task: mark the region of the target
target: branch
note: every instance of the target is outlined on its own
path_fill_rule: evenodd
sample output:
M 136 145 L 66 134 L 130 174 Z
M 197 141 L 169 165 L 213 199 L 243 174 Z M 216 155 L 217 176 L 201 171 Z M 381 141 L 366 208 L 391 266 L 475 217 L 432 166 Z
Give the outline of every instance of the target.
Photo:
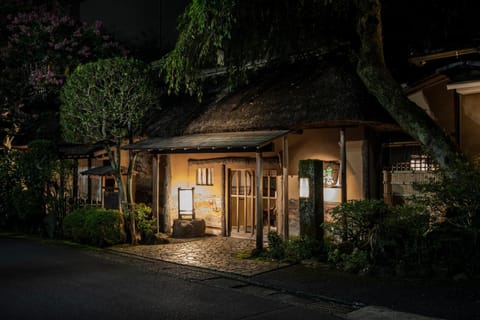
M 459 148 L 435 121 L 427 115 L 425 111 L 408 99 L 400 86 L 395 80 L 387 68 L 384 58 L 380 0 L 357 0 L 359 15 L 357 30 L 360 41 L 359 58 L 357 66 L 357 72 L 368 90 L 389 113 L 396 122 L 401 126 L 403 130 L 423 145 L 424 149 L 443 167 L 451 165 L 460 155 Z

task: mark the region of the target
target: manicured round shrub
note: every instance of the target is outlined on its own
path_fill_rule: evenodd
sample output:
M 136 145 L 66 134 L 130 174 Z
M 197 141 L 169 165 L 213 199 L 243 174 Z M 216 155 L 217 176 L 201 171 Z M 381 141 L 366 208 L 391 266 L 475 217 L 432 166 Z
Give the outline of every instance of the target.
M 96 246 L 103 247 L 125 242 L 126 236 L 121 227 L 121 217 L 119 212 L 115 210 L 105 210 L 97 209 L 86 217 L 84 227 L 88 235 L 89 244 Z
M 87 244 L 102 247 L 108 246 L 124 242 L 127 237 L 122 229 L 120 212 L 114 210 L 109 210 L 94 208 L 77 209 L 66 216 L 63 223 L 63 229 L 65 238 L 70 239 L 75 242 Z
M 64 218 L 63 223 L 63 234 L 66 239 L 69 239 L 75 242 L 81 243 L 85 243 L 88 238 L 85 232 L 84 227 L 86 218 L 89 214 L 92 209 L 80 209 L 73 211 Z

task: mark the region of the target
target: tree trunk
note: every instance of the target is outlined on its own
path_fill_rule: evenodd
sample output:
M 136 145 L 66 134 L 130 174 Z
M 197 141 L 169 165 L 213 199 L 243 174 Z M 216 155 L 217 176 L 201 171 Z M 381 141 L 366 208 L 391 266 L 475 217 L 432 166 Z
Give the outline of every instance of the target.
M 121 157 L 120 150 L 121 144 L 120 140 L 115 141 L 115 146 L 117 151 L 114 156 L 109 145 L 106 143 L 104 147 L 107 152 L 114 175 L 118 188 L 120 205 L 119 203 L 120 215 L 122 219 L 121 223 L 125 228 L 125 224 L 126 220 L 125 217 L 128 213 L 130 217 L 129 222 L 129 230 L 131 237 L 131 243 L 135 245 L 137 241 L 136 239 L 135 224 L 132 225 L 132 221 L 134 218 L 133 208 L 129 205 L 127 195 L 127 189 L 122 179 L 121 164 Z
M 131 244 L 137 244 L 136 223 L 136 216 L 135 207 L 133 199 L 132 181 L 134 164 L 136 159 L 136 154 L 131 150 L 128 151 L 129 157 L 129 162 L 127 171 L 126 184 L 126 191 L 127 201 L 130 211 L 130 226 L 132 239 Z M 133 138 L 129 138 L 129 144 L 133 144 Z
M 386 66 L 384 58 L 380 0 L 356 0 L 359 16 L 357 31 L 360 41 L 359 58 L 357 66 L 357 73 L 362 80 L 369 92 L 377 98 L 379 102 L 408 135 L 423 145 L 424 150 L 442 167 L 447 167 L 454 163 L 455 159 L 459 157 L 461 153 L 458 147 L 436 122 L 426 114 L 426 112 L 408 99 L 399 85 L 394 79 Z

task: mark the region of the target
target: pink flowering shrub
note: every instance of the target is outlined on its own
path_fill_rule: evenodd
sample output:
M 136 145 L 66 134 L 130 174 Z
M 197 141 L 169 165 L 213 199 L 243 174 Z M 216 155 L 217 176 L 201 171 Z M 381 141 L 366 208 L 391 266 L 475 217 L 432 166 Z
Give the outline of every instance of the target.
M 38 8 L 28 12 L 22 12 L 12 15 L 7 15 L 6 19 L 7 23 L 6 27 L 7 33 L 6 41 L 0 51 L 6 73 L 11 77 L 17 78 L 11 83 L 23 84 L 24 90 L 14 90 L 18 92 L 22 92 L 32 97 L 44 96 L 53 93 L 57 96 L 59 88 L 64 82 L 65 77 L 79 64 L 102 58 L 126 54 L 120 46 L 101 30 L 102 23 L 98 21 L 92 25 L 78 23 L 72 17 L 49 11 L 42 8 Z

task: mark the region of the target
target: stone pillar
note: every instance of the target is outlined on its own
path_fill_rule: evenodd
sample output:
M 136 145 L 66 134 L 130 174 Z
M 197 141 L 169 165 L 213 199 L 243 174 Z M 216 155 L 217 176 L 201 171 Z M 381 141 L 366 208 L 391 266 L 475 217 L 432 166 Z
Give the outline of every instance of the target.
M 300 235 L 308 238 L 318 240 L 321 244 L 323 241 L 323 229 L 321 225 L 324 221 L 323 194 L 323 161 L 317 160 L 299 160 L 299 173 L 300 185 L 307 188 L 300 193 L 299 203 L 300 223 Z

